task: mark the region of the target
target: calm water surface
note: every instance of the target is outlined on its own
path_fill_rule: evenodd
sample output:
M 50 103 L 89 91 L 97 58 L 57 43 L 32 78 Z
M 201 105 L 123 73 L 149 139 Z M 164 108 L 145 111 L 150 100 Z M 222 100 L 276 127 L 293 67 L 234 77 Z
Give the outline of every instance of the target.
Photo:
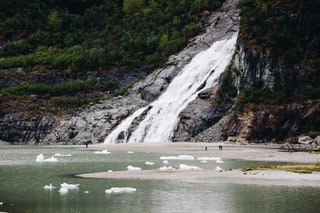
M 109 154 L 94 154 L 93 151 L 77 147 L 15 146 L 0 146 L 0 205 L 0 212 L 38 212 L 59 213 L 92 212 L 96 213 L 107 212 L 196 212 L 319 212 L 319 205 L 320 189 L 316 187 L 268 186 L 222 183 L 215 181 L 207 182 L 189 181 L 127 180 L 84 179 L 75 177 L 74 174 L 106 171 L 111 170 L 126 170 L 129 165 L 145 169 L 157 169 L 163 165 L 160 157 L 165 155 L 150 153 L 141 153 L 113 152 Z M 265 162 L 249 162 L 223 159 L 224 163 L 218 165 L 214 160 L 204 164 L 197 160 L 185 161 L 170 160 L 168 166 L 178 168 L 181 163 L 192 166 L 196 166 L 206 169 L 215 169 L 217 165 L 224 169 L 233 168 L 239 168 L 245 165 L 260 164 Z M 35 162 L 36 156 L 41 153 L 47 158 L 57 153 L 64 154 L 71 154 L 71 157 L 58 157 L 58 162 L 51 162 L 39 163 Z M 137 189 L 135 193 L 106 194 L 105 190 L 112 187 L 132 187 Z M 80 184 L 79 190 L 71 190 L 66 194 L 59 194 L 60 183 Z M 43 188 L 47 183 L 58 187 L 50 191 Z M 153 161 L 154 165 L 145 165 L 145 161 Z

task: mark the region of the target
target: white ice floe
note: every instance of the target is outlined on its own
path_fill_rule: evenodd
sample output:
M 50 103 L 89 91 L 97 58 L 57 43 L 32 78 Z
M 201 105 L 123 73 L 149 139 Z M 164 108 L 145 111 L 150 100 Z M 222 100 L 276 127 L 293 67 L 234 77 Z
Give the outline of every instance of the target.
M 59 193 L 62 194 L 67 194 L 68 193 L 68 189 L 66 188 L 61 187 L 59 190 Z
M 113 172 L 113 170 L 108 170 L 108 172 Z
M 45 158 L 43 154 L 42 153 L 38 155 L 37 154 L 36 161 L 37 162 L 43 162 Z
M 134 170 L 141 170 L 141 168 L 139 167 L 134 167 L 130 165 L 126 168 L 131 171 Z
M 215 170 L 216 171 L 222 172 L 223 171 L 222 168 L 221 169 L 218 165 Z
M 196 166 L 191 166 L 184 164 L 180 164 L 179 169 L 180 170 L 200 170 L 202 169 Z
M 0 205 L 3 205 L 3 202 L 0 202 Z
M 48 190 L 52 190 L 57 187 L 54 187 L 51 183 L 49 185 L 45 185 L 44 188 L 44 189 Z
M 100 151 L 96 151 L 93 153 L 98 154 L 110 154 L 112 153 L 107 150 L 102 150 Z
M 126 187 L 112 187 L 112 188 L 105 190 L 105 193 L 109 194 L 118 193 L 129 193 L 136 192 L 136 188 Z
M 37 162 L 56 162 L 59 160 L 53 156 L 51 158 L 45 159 L 44 155 L 42 153 L 38 155 L 37 154 L 36 161 Z
M 145 162 L 146 165 L 154 165 L 154 162 L 146 161 L 148 162 Z
M 194 157 L 190 155 L 180 155 L 178 156 L 161 156 L 160 159 L 163 160 L 194 160 Z
M 79 188 L 79 184 L 73 184 L 63 183 L 59 186 L 61 186 L 61 188 L 70 189 L 78 189 Z
M 201 160 L 203 161 L 200 161 L 200 163 L 207 163 L 209 161 L 205 160 Z
M 164 160 L 163 163 L 164 164 L 169 164 L 169 161 L 168 160 Z
M 167 166 L 162 166 L 164 167 L 160 167 L 159 170 L 164 171 L 169 171 L 176 170 L 176 169 L 170 166 L 169 167 Z
M 73 155 L 69 154 L 65 154 L 57 153 L 52 156 L 57 157 L 70 157 Z
M 135 152 L 131 151 L 126 152 L 129 154 L 133 154 Z
M 222 159 L 219 157 L 198 157 L 197 160 L 198 160 L 202 161 L 200 160 L 213 161 L 217 161 Z
M 85 194 L 88 194 L 90 192 L 88 191 L 84 191 Z
M 59 160 L 53 156 L 51 158 L 45 159 L 44 158 L 44 162 L 56 162 Z
M 225 163 L 221 160 L 216 160 L 217 163 Z

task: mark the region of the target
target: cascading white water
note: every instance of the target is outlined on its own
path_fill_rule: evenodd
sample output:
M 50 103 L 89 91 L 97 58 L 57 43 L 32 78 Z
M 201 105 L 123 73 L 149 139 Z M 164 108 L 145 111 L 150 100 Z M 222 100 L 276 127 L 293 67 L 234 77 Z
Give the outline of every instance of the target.
M 235 33 L 231 38 L 215 42 L 208 49 L 197 54 L 181 71 L 172 81 L 167 88 L 158 99 L 149 104 L 150 109 L 144 119 L 139 124 L 133 133 L 128 138 L 126 134 L 122 141 L 131 143 L 136 142 L 170 142 L 179 119 L 179 114 L 189 103 L 195 99 L 200 92 L 217 84 L 221 74 L 226 68 L 230 62 L 234 53 L 238 33 Z M 126 119 L 105 139 L 105 143 L 117 143 L 118 134 L 122 132 L 126 133 L 132 121 L 144 111 L 148 107 L 145 107 L 138 110 Z

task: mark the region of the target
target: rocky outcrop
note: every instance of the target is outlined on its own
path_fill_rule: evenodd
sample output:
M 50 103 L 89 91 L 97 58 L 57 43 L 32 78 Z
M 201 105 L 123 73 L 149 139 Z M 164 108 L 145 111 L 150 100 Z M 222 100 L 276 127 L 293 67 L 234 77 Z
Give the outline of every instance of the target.
M 320 101 L 309 101 L 307 102 L 286 104 L 284 105 L 249 104 L 240 109 L 238 109 L 234 115 L 223 129 L 227 137 L 231 138 L 231 140 L 237 140 L 243 142 L 249 141 L 254 142 L 286 141 L 289 142 L 298 142 L 298 137 L 306 133 L 313 137 L 315 137 L 320 134 L 319 128 L 320 122 Z
M 22 112 L 18 113 L 14 113 L 5 115 L 0 123 L 0 127 L 1 131 L 0 133 L 1 137 L 6 139 L 6 141 L 13 143 L 23 143 L 32 142 L 36 144 L 40 142 L 50 131 L 53 127 L 55 123 L 55 119 L 50 117 L 42 116 L 32 116 L 26 115 Z
M 193 137 L 206 130 L 213 125 L 220 121 L 228 112 L 231 106 L 232 105 L 222 105 L 218 103 L 222 95 L 219 95 L 220 85 L 218 85 L 213 88 L 204 92 L 200 93 L 198 98 L 190 104 L 181 112 L 180 117 L 180 121 L 176 128 L 174 136 L 172 141 L 191 141 Z M 214 137 L 209 135 L 203 139 L 198 138 L 198 141 L 213 141 L 222 140 L 222 134 L 218 134 L 221 132 L 215 132 L 216 134 Z

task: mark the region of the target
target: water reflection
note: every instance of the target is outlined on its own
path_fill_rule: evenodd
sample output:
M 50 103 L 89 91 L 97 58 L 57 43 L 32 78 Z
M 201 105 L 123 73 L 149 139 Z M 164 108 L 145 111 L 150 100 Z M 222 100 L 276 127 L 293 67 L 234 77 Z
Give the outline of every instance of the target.
M 164 183 L 154 191 L 152 199 L 154 204 L 152 212 L 214 212 L 233 212 L 233 205 L 228 205 L 230 196 L 229 190 L 229 186 L 225 184 L 208 183 L 192 182 L 185 182 L 187 181 L 179 182 L 173 181 L 164 182 Z

